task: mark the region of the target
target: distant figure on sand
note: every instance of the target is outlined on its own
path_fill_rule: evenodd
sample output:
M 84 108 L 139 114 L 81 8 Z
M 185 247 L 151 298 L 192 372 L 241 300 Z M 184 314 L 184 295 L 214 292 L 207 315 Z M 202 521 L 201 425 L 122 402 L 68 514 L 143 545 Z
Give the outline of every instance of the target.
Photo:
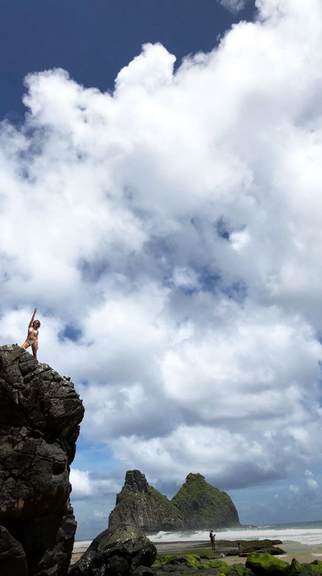
M 28 326 L 28 332 L 26 340 L 22 346 L 23 349 L 27 349 L 31 345 L 34 358 L 37 360 L 37 352 L 39 347 L 38 343 L 39 329 L 41 324 L 39 320 L 35 320 L 35 316 L 37 312 L 38 308 L 34 308 L 34 311 Z
M 212 530 L 211 530 L 209 535 L 211 543 L 212 548 L 214 551 L 216 547 L 216 543 L 215 540 L 216 534 L 214 534 Z

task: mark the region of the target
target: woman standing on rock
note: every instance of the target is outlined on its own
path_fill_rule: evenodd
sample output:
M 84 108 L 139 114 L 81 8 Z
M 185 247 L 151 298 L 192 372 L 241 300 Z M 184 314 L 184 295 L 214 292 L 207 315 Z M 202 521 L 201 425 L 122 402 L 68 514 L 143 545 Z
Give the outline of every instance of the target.
M 35 320 L 35 316 L 37 312 L 38 308 L 34 308 L 34 311 L 28 326 L 28 332 L 26 340 L 22 346 L 23 349 L 27 349 L 30 345 L 32 348 L 33 356 L 37 361 L 37 353 L 39 346 L 38 342 L 39 330 L 41 324 L 39 320 Z

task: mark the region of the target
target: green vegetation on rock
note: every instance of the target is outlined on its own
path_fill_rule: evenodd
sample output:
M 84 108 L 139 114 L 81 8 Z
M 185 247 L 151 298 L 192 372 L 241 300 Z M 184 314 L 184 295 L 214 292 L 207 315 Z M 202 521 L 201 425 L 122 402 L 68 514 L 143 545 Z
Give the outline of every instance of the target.
M 295 559 L 293 559 L 288 572 L 287 576 L 316 576 L 317 574 L 322 575 L 322 562 L 317 560 L 309 564 L 305 563 L 302 564 Z
M 153 566 L 156 570 L 157 576 L 166 576 L 169 572 L 173 572 L 179 576 L 191 576 L 203 574 L 205 576 L 218 576 L 221 574 L 225 576 L 322 576 L 322 562 L 317 560 L 309 564 L 301 563 L 294 559 L 291 564 L 278 559 L 270 554 L 253 552 L 248 557 L 245 565 L 238 563 L 230 565 L 221 559 L 211 558 L 210 553 L 207 557 L 201 549 L 200 552 L 166 555 L 159 555 L 156 560 Z M 217 553 L 212 552 L 213 556 Z
M 234 565 L 230 567 L 233 569 L 233 572 L 230 572 L 231 576 L 253 576 L 253 573 L 243 564 L 234 564 Z
M 240 524 L 237 511 L 231 499 L 227 493 L 223 492 L 207 483 L 201 474 L 188 474 L 186 481 L 171 501 L 180 511 L 183 517 L 185 529 L 211 528 L 216 529 Z
M 122 523 L 133 523 L 141 530 L 149 533 L 161 530 L 167 530 L 182 529 L 183 525 L 181 515 L 178 510 L 168 499 L 168 498 L 149 485 L 145 477 L 141 472 L 135 470 L 127 472 L 125 483 L 121 491 L 117 496 L 116 501 L 116 506 L 109 516 L 109 527 L 115 526 Z
M 256 576 L 267 576 L 271 574 L 273 576 L 278 576 L 286 573 L 286 570 L 289 569 L 289 564 L 267 553 L 262 553 L 260 554 L 255 552 L 248 555 L 246 563 L 246 567 L 250 569 L 254 574 Z
M 165 496 L 149 485 L 144 475 L 139 470 L 127 471 L 124 485 L 116 500 L 116 506 L 109 516 L 109 527 L 122 523 L 133 523 L 144 532 L 151 533 L 161 531 L 206 529 L 208 530 L 239 525 L 238 513 L 230 497 L 225 493 L 207 483 L 201 474 L 188 474 L 186 481 L 171 501 Z
M 175 555 L 157 556 L 156 560 L 153 566 L 155 567 L 168 565 L 174 563 L 178 564 L 179 563 L 183 566 L 194 569 L 195 571 L 202 570 L 213 568 L 226 575 L 231 572 L 231 568 L 228 564 L 221 560 L 213 559 L 214 560 L 205 561 L 205 558 L 201 558 L 198 554 L 188 554 L 179 557 Z

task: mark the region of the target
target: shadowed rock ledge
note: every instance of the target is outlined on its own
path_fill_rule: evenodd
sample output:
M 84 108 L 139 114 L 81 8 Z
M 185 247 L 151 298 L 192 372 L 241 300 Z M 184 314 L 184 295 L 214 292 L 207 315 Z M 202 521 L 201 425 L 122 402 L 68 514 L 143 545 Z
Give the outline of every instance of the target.
M 135 526 L 130 524 L 122 524 L 114 528 L 107 529 L 95 538 L 87 550 L 79 560 L 71 566 L 68 576 L 153 576 L 153 571 L 149 568 L 155 560 L 157 552 L 156 548 L 152 542 Z
M 70 503 L 69 467 L 74 458 L 79 428 L 84 412 L 83 405 L 71 382 L 65 379 L 47 365 L 38 363 L 32 356 L 17 345 L 0 346 L 0 576 L 65 576 L 69 566 L 76 528 L 76 523 Z

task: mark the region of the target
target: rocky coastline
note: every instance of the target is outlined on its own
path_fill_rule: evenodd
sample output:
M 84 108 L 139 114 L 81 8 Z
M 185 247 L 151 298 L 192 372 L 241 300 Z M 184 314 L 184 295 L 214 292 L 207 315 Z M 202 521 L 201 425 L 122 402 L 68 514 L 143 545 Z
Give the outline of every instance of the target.
M 240 540 L 242 551 L 238 550 L 237 541 L 222 541 L 218 540 L 216 551 L 212 551 L 209 541 L 199 542 L 183 541 L 177 542 L 156 542 L 156 558 L 149 570 L 145 569 L 146 576 L 164 576 L 170 573 L 174 576 L 199 575 L 220 576 L 218 575 L 233 576 L 311 576 L 322 573 L 322 562 L 313 557 L 311 547 L 293 542 L 282 543 L 275 540 L 258 540 L 252 541 Z M 80 558 L 85 550 L 77 547 L 74 551 L 73 562 Z
M 172 502 L 148 485 L 144 475 L 138 471 L 129 471 L 123 491 L 119 494 L 110 527 L 97 536 L 86 550 L 81 550 L 80 557 L 71 560 L 76 528 L 76 521 L 70 503 L 70 465 L 74 459 L 79 428 L 84 412 L 82 402 L 69 379 L 61 376 L 48 365 L 39 363 L 27 352 L 16 345 L 0 346 L 0 576 L 161 576 L 172 573 L 182 576 L 190 574 L 221 576 L 311 576 L 322 573 L 322 562 L 317 560 L 300 564 L 298 560 L 286 558 L 287 551 L 280 541 L 231 541 L 219 540 L 214 551 L 209 542 L 183 543 L 156 545 L 143 533 L 137 523 L 140 501 L 143 507 L 142 527 L 157 530 L 160 526 L 204 526 L 219 527 L 226 523 L 239 524 L 238 513 L 228 495 L 209 485 L 201 474 L 190 474 Z M 122 516 L 127 506 L 135 521 L 128 522 Z M 151 512 L 146 514 L 148 504 Z

